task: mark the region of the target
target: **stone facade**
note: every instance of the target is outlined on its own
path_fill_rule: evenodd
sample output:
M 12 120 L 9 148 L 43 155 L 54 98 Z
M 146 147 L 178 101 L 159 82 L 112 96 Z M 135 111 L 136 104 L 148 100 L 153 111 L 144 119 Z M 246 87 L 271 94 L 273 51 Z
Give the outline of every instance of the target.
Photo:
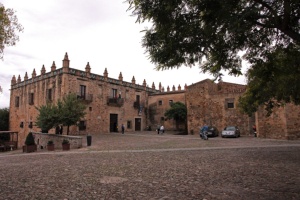
M 68 140 L 70 144 L 70 149 L 77 149 L 82 147 L 82 136 L 78 136 L 60 135 L 55 134 L 39 133 L 35 133 L 33 132 L 34 137 L 36 145 L 37 145 L 37 149 L 45 149 L 47 146 L 48 141 L 52 140 L 55 147 L 55 149 L 62 149 L 62 144 L 63 140 Z
M 26 72 L 23 82 L 19 76 L 17 80 L 15 76 L 12 78 L 10 104 L 10 130 L 15 130 L 19 132 L 19 146 L 23 144 L 29 131 L 37 132 L 41 131 L 39 127 L 35 126 L 35 121 L 38 114 L 36 107 L 43 105 L 48 101 L 55 103 L 59 99 L 69 93 L 74 93 L 87 104 L 86 114 L 84 119 L 79 122 L 81 128 L 74 126 L 70 128 L 70 134 L 74 135 L 93 134 L 97 134 L 107 132 L 117 132 L 123 123 L 125 126 L 125 131 L 137 131 L 146 129 L 147 116 L 145 110 L 147 103 L 148 95 L 160 92 L 154 88 L 154 83 L 152 88 L 147 86 L 145 79 L 142 86 L 135 83 L 135 78 L 133 77 L 131 82 L 124 81 L 121 72 L 118 79 L 109 78 L 107 69 L 104 70 L 103 76 L 90 73 L 92 72 L 88 62 L 85 71 L 81 71 L 69 67 L 69 61 L 67 53 L 64 59 L 62 68 L 57 70 L 54 62 L 51 68 L 51 72 L 46 73 L 44 66 L 42 68 L 41 73 L 38 77 L 34 69 L 30 80 Z M 49 133 L 55 133 L 54 128 Z M 64 134 L 66 134 L 66 127 L 64 127 Z
M 236 125 L 240 128 L 242 136 L 250 134 L 252 125 L 256 124 L 259 137 L 282 138 L 291 139 L 300 138 L 299 118 L 300 114 L 300 106 L 290 105 L 279 109 L 268 119 L 262 108 L 252 117 L 242 114 L 237 107 L 239 97 L 245 92 L 246 86 L 244 85 L 223 82 L 215 83 L 208 79 L 204 80 L 181 89 L 181 86 L 164 89 L 161 85 L 156 89 L 154 83 L 149 88 L 145 79 L 142 85 L 135 84 L 135 77 L 129 82 L 124 81 L 121 71 L 117 80 L 109 77 L 107 69 L 105 69 L 103 75 L 93 74 L 88 62 L 84 71 L 71 68 L 67 52 L 62 63 L 62 67 L 57 69 L 54 61 L 51 67 L 51 71 L 46 73 L 44 65 L 39 75 L 33 70 L 30 79 L 26 71 L 23 82 L 20 76 L 12 78 L 11 85 L 10 108 L 10 130 L 19 132 L 19 146 L 23 145 L 27 134 L 31 131 L 38 132 L 42 130 L 34 124 L 39 113 L 36 108 L 49 102 L 55 103 L 64 96 L 70 93 L 75 93 L 87 106 L 85 117 L 79 122 L 79 126 L 71 126 L 70 134 L 75 135 L 98 134 L 110 132 L 118 132 L 124 123 L 126 132 L 146 130 L 150 127 L 153 131 L 160 125 L 164 125 L 165 130 L 184 130 L 187 126 L 188 134 L 198 133 L 199 127 L 205 124 L 216 126 L 220 131 L 227 125 Z M 165 111 L 170 108 L 170 103 L 179 101 L 187 105 L 187 122 L 177 123 L 173 120 L 166 120 L 164 116 Z M 62 133 L 67 134 L 65 126 Z M 55 133 L 54 128 L 49 133 Z
M 217 84 L 210 80 L 207 79 L 191 85 L 187 87 L 186 96 L 186 102 L 188 113 L 188 123 L 188 132 L 192 134 L 193 133 L 199 133 L 199 128 L 205 124 L 210 125 L 217 127 L 219 131 L 223 130 L 225 126 L 230 125 L 234 125 L 238 126 L 240 130 L 242 135 L 250 134 L 249 133 L 251 126 L 252 119 L 246 115 L 241 113 L 237 107 L 238 99 L 245 91 L 246 87 L 247 86 L 243 85 L 221 82 Z
M 264 109 L 264 108 L 265 107 L 261 106 L 256 114 L 256 122 L 258 129 L 258 136 L 261 137 L 265 138 L 282 139 L 299 139 L 300 137 L 300 107 L 293 104 L 288 104 L 283 107 L 275 108 L 272 114 L 268 117 L 266 117 L 267 113 Z
M 175 87 L 174 86 L 172 91 L 168 90 L 166 92 L 162 92 L 157 94 L 152 94 L 148 96 L 148 117 L 149 115 L 148 122 L 149 126 L 151 126 L 152 130 L 158 129 L 157 128 L 157 127 L 163 125 L 166 131 L 167 130 L 184 130 L 186 125 L 185 122 L 180 122 L 182 123 L 177 122 L 177 124 L 175 120 L 167 120 L 164 115 L 165 112 L 169 109 L 170 109 L 172 103 L 179 102 L 181 102 L 185 104 L 185 90 L 181 91 L 181 87 L 179 85 L 177 91 L 175 91 Z

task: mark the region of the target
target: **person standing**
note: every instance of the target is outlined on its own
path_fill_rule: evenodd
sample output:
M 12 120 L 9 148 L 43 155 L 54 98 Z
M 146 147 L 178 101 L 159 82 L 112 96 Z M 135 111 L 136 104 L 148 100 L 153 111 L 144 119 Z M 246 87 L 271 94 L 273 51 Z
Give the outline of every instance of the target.
M 254 137 L 257 137 L 256 127 L 255 123 L 252 127 L 253 131 Z
M 161 133 L 160 132 L 160 125 L 158 125 L 157 128 L 157 134 Z
M 160 128 L 161 133 L 163 134 L 164 132 L 164 128 L 163 124 Z
M 125 129 L 124 124 L 123 123 L 121 127 L 122 133 L 123 135 L 125 131 Z

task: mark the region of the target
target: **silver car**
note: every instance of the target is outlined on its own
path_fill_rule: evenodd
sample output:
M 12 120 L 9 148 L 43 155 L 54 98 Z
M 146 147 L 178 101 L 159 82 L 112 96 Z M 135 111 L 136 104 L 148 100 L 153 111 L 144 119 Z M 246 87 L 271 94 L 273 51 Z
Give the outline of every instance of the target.
M 225 127 L 221 134 L 221 135 L 223 138 L 226 137 L 240 137 L 240 132 L 237 126 L 228 126 L 226 127 Z

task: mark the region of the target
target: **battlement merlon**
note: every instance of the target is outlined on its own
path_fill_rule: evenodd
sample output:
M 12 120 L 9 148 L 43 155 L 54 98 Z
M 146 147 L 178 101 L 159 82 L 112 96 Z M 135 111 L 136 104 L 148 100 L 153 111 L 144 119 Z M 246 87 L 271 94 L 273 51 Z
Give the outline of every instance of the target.
M 32 78 L 28 78 L 27 72 L 26 71 L 24 79 L 22 82 L 20 74 L 17 80 L 15 75 L 13 75 L 11 82 L 11 89 L 19 88 L 20 87 L 40 81 L 51 77 L 54 77 L 61 74 L 68 74 L 77 76 L 83 78 L 102 81 L 107 82 L 113 84 L 122 85 L 127 87 L 131 87 L 140 90 L 144 90 L 150 92 L 158 93 L 162 91 L 160 91 L 152 87 L 148 87 L 145 78 L 142 85 L 137 84 L 136 85 L 134 75 L 133 78 L 130 82 L 123 81 L 123 76 L 121 72 L 120 75 L 118 79 L 109 78 L 107 68 L 105 68 L 103 75 L 103 76 L 96 74 L 89 73 L 91 72 L 91 68 L 89 62 L 87 64 L 84 71 L 76 69 L 70 68 L 69 64 L 70 62 L 69 57 L 68 59 L 68 54 L 66 53 L 63 61 L 63 65 L 62 68 L 57 68 L 54 61 L 53 62 L 51 67 L 51 71 L 47 73 L 46 72 L 45 66 L 43 65 L 41 70 L 41 74 L 39 75 L 36 74 L 36 70 L 34 69 L 32 74 Z

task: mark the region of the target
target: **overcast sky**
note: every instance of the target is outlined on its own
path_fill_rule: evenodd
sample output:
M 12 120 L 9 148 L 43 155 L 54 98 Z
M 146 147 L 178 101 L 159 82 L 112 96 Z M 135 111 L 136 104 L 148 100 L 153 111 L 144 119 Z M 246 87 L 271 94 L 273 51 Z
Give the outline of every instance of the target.
M 128 5 L 124 0 L 0 0 L 5 7 L 14 9 L 18 18 L 19 22 L 24 28 L 24 33 L 19 33 L 20 41 L 13 47 L 4 48 L 4 60 L 0 62 L 1 71 L 0 76 L 0 82 L 3 92 L 0 96 L 0 108 L 9 107 L 10 87 L 11 79 L 14 74 L 17 78 L 19 74 L 23 82 L 26 71 L 30 79 L 34 68 L 39 76 L 41 69 L 44 64 L 48 73 L 54 60 L 57 68 L 61 68 L 63 59 L 66 52 L 68 53 L 71 68 L 75 68 L 83 71 L 88 61 L 91 67 L 91 72 L 97 74 L 102 75 L 106 67 L 110 77 L 117 79 L 120 72 L 122 72 L 124 81 L 130 82 L 134 76 L 137 84 L 142 84 L 144 79 L 150 87 L 153 82 L 158 90 L 159 81 L 165 89 L 174 85 L 177 89 L 179 83 L 183 89 L 185 84 L 189 85 L 200 81 L 207 78 L 213 78 L 208 74 L 201 74 L 197 66 L 190 68 L 184 66 L 178 69 L 159 71 L 154 70 L 155 65 L 151 63 L 145 51 L 141 46 L 141 41 L 143 34 L 141 31 L 150 24 L 135 24 L 136 18 L 131 15 L 131 11 L 127 11 Z M 245 84 L 245 77 L 238 77 L 226 76 L 222 79 L 227 82 Z

